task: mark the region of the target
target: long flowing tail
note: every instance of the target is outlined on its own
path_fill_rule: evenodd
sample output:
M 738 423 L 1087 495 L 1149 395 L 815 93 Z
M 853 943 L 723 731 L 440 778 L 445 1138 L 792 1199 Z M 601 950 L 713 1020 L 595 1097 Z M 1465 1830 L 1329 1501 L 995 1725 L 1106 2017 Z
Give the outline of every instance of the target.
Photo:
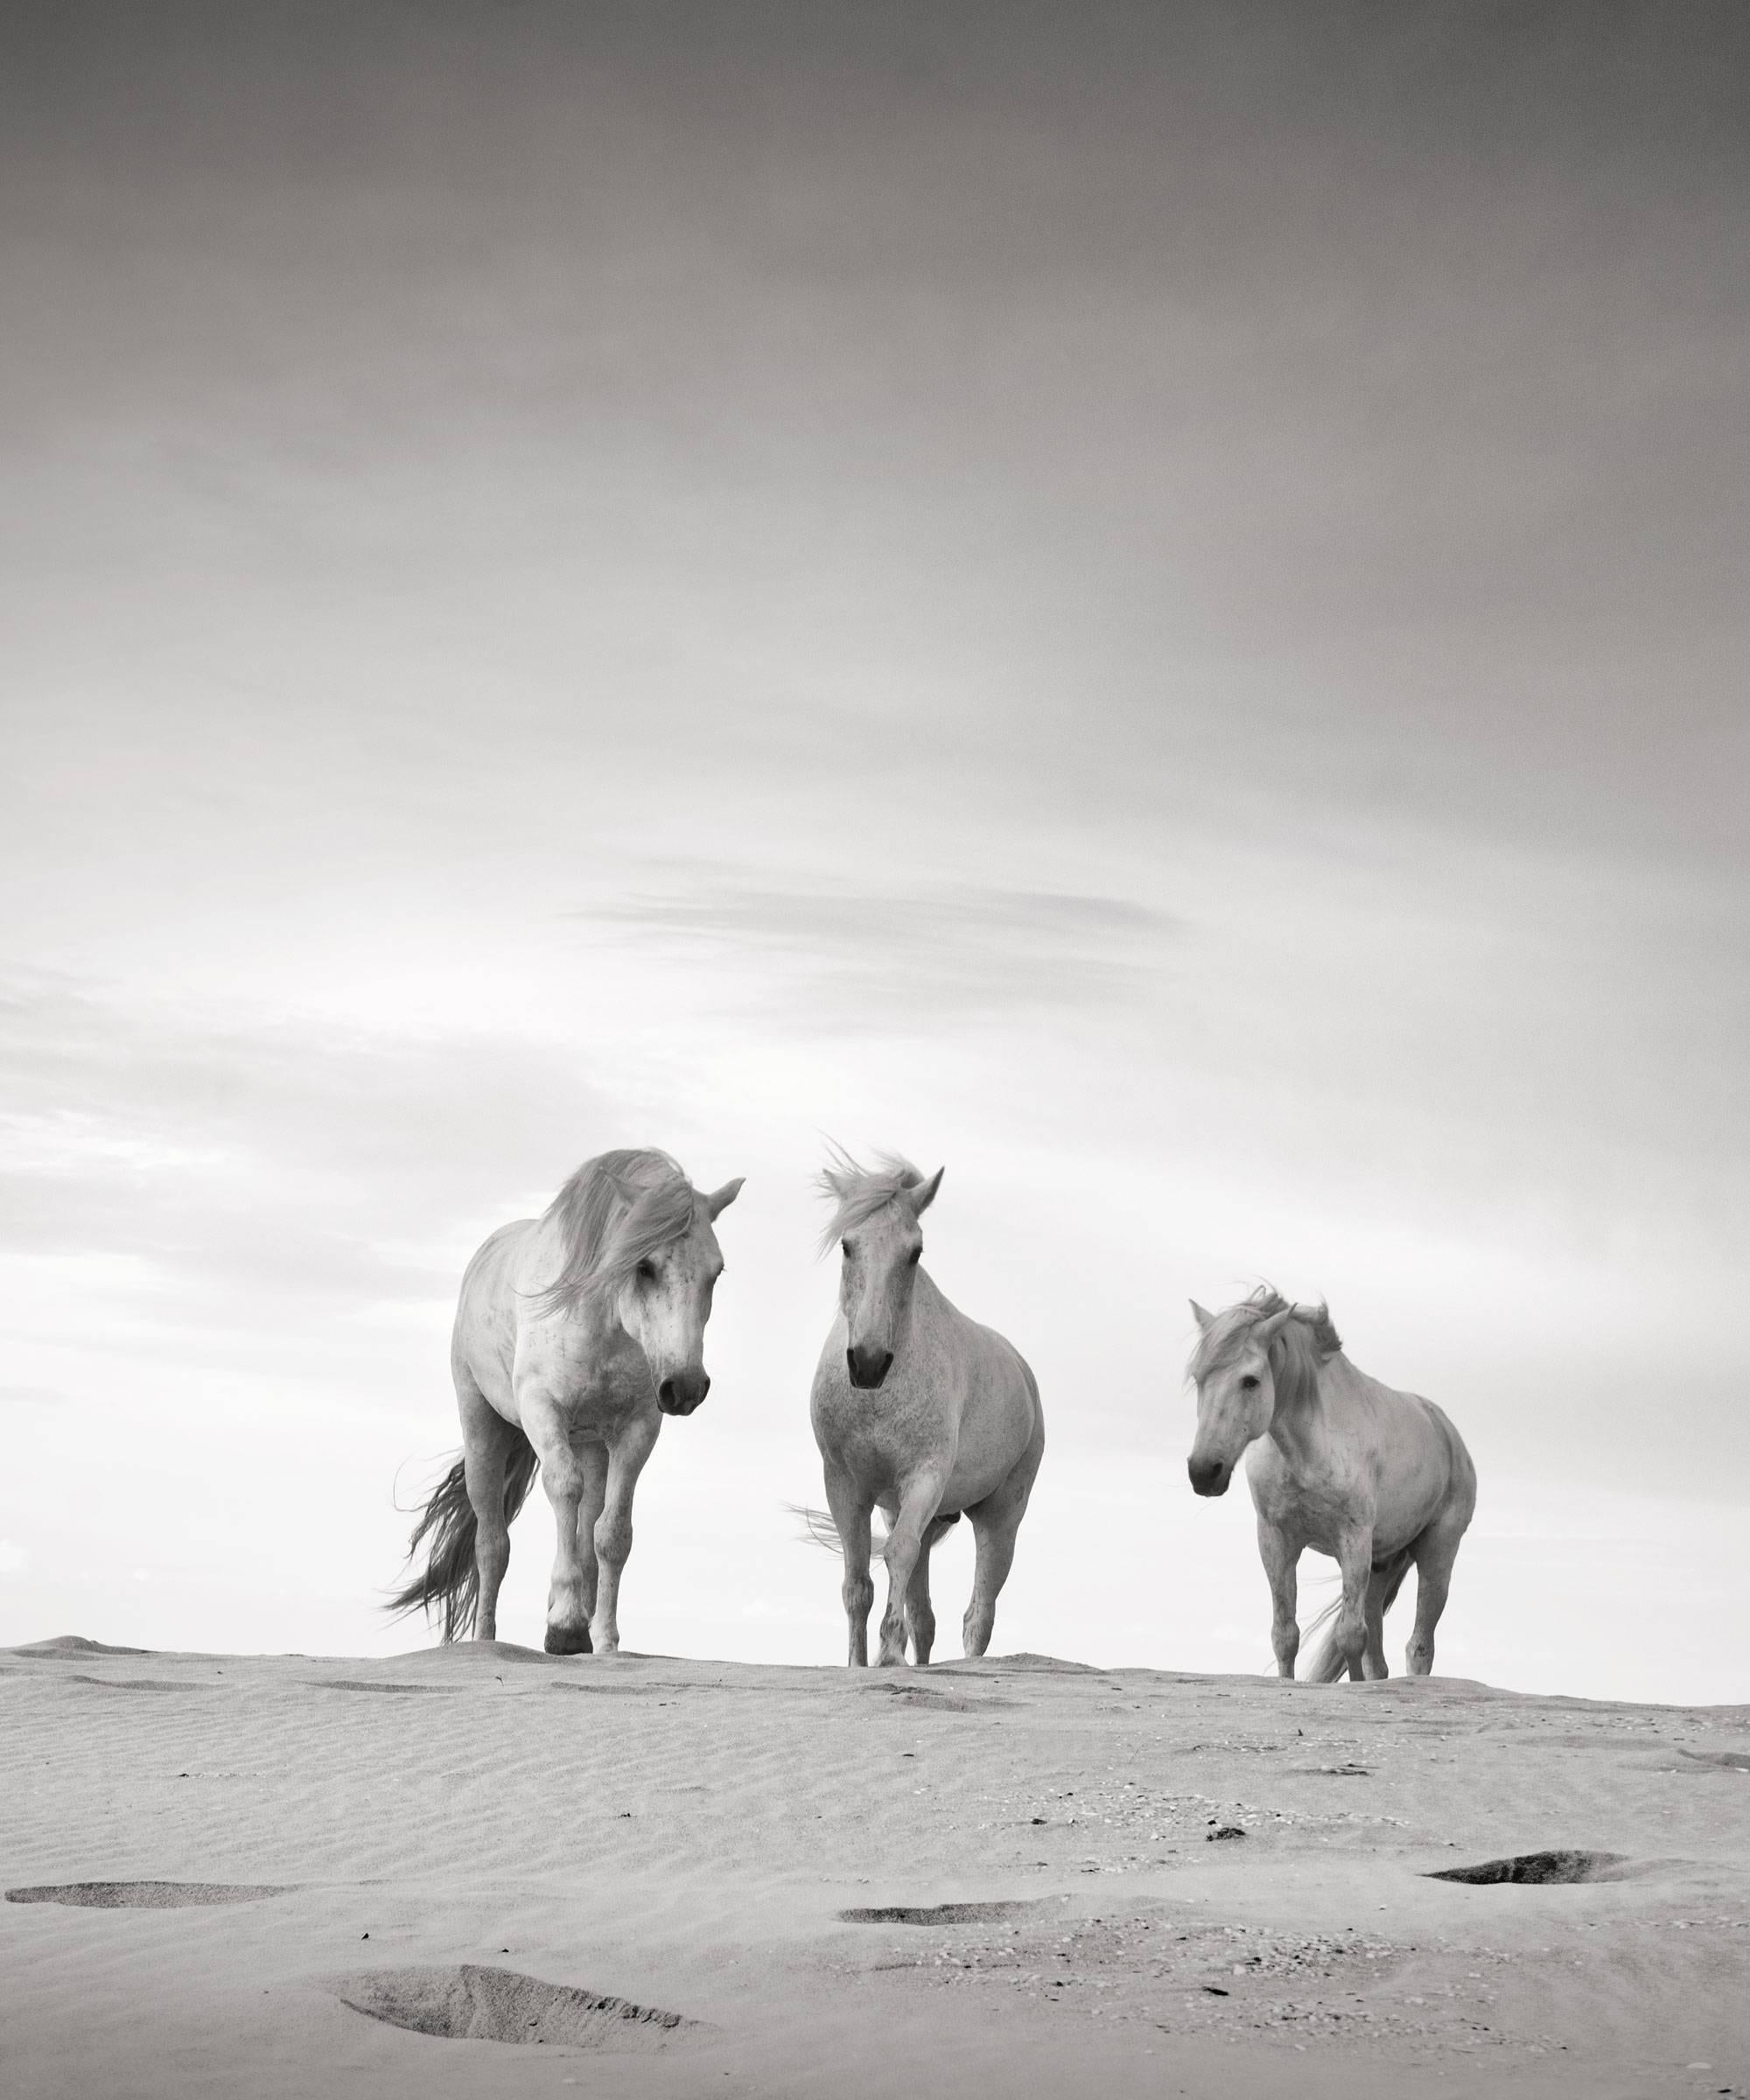
M 384 1606 L 395 1618 L 441 1607 L 444 1642 L 471 1637 L 476 1622 L 479 1601 L 479 1575 L 475 1552 L 477 1521 L 466 1491 L 465 1461 L 459 1458 L 445 1474 L 424 1507 L 410 1538 L 408 1559 L 415 1561 L 424 1545 L 426 1549 L 425 1564 Z M 516 1441 L 505 1471 L 504 1516 L 508 1525 L 526 1500 L 539 1467 L 533 1446 L 520 1431 L 505 1425 Z
M 830 1512 L 807 1506 L 786 1504 L 789 1514 L 802 1520 L 804 1537 L 842 1558 L 843 1548 L 838 1529 Z M 959 1522 L 960 1511 L 939 1514 L 926 1534 L 926 1542 L 932 1545 L 954 1523 Z M 876 1531 L 872 1537 L 872 1558 L 879 1558 L 886 1550 L 887 1533 Z
M 802 1527 L 801 1536 L 842 1558 L 843 1547 L 837 1528 L 830 1512 L 811 1507 L 791 1503 L 785 1506 L 788 1514 L 801 1520 Z
M 1342 1677 L 1348 1668 L 1348 1658 L 1337 1653 L 1335 1628 L 1334 1624 L 1301 1674 L 1306 1682 L 1332 1683 Z M 1381 1609 L 1382 1619 L 1393 1604 L 1414 1558 L 1415 1546 L 1413 1542 L 1381 1565 L 1389 1577 Z M 1336 1596 L 1312 1620 L 1305 1631 L 1307 1638 L 1336 1618 L 1343 1604 L 1340 1587 Z

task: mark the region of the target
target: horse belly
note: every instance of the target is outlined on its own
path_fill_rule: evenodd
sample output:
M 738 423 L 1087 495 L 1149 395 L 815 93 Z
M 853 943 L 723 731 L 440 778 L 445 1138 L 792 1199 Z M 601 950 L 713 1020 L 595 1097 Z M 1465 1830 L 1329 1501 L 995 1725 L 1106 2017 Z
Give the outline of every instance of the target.
M 999 1377 L 971 1381 L 960 1412 L 953 1466 L 939 1506 L 956 1511 L 975 1507 L 998 1490 L 1012 1473 L 1030 1447 L 1038 1427 L 1038 1404 L 1018 1356 L 1012 1364 L 998 1364 Z
M 1376 1490 L 1373 1558 L 1377 1564 L 1414 1544 L 1446 1506 L 1451 1489 L 1451 1464 L 1443 1448 L 1438 1451 L 1419 1451 L 1407 1458 L 1400 1457 L 1397 1467 L 1383 1474 Z
M 957 1459 L 937 1506 L 944 1512 L 956 1513 L 976 1507 L 1000 1488 L 1014 1467 L 1014 1458 L 1005 1465 L 996 1465 L 982 1455 L 977 1462 L 965 1463 Z

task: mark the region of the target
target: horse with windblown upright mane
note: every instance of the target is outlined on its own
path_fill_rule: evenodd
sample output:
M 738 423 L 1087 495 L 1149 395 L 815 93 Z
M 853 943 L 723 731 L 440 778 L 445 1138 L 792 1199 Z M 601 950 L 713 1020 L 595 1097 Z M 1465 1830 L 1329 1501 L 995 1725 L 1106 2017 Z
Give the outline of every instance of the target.
M 617 1650 L 620 1575 L 631 1549 L 633 1493 L 667 1414 L 690 1415 L 709 1391 L 702 1339 L 723 1262 L 712 1223 L 743 1186 L 738 1178 L 710 1195 L 695 1189 L 673 1158 L 656 1150 L 618 1150 L 598 1156 L 577 1169 L 542 1217 L 502 1226 L 478 1250 L 463 1277 L 451 1359 L 465 1450 L 426 1503 L 410 1540 L 410 1558 L 426 1546 L 425 1565 L 389 1602 L 392 1612 L 440 1608 L 444 1638 L 495 1638 L 497 1599 L 509 1558 L 508 1529 L 540 1471 L 558 1535 L 543 1644 L 551 1654 Z
M 1386 1676 L 1382 1620 L 1411 1564 L 1418 1569 L 1417 1613 L 1406 1658 L 1410 1675 L 1428 1675 L 1457 1550 L 1474 1510 L 1477 1475 L 1464 1442 L 1442 1409 L 1418 1396 L 1393 1390 L 1362 1373 L 1348 1360 L 1326 1306 L 1294 1306 L 1266 1285 L 1218 1315 L 1191 1303 L 1201 1334 L 1187 1370 L 1197 1387 L 1198 1427 L 1187 1465 L 1191 1484 L 1199 1495 L 1222 1495 L 1248 1446 L 1247 1475 L 1257 1516 L 1257 1540 L 1273 1598 L 1272 1644 L 1280 1676 L 1292 1677 L 1300 1635 L 1297 1620 L 1297 1568 L 1307 1546 L 1337 1559 L 1343 1585 L 1333 1629 L 1309 1667 L 1313 1681 Z
M 1045 1442 L 1037 1381 L 1012 1343 L 953 1307 L 922 1267 L 921 1215 L 936 1196 L 943 1170 L 927 1179 L 906 1160 L 888 1154 L 871 1171 L 839 1152 L 819 1179 L 834 1208 L 821 1247 L 841 1246 L 840 1307 L 820 1357 L 811 1394 L 811 1419 L 823 1463 L 827 1496 L 844 1562 L 842 1596 L 848 1622 L 850 1664 L 866 1665 L 872 1512 L 878 1506 L 890 1521 L 883 1549 L 890 1588 L 879 1632 L 878 1664 L 904 1663 L 908 1638 L 919 1665 L 929 1662 L 935 1626 L 929 1595 L 929 1550 L 964 1511 L 976 1539 L 975 1588 L 962 1624 L 965 1655 L 984 1655 Z

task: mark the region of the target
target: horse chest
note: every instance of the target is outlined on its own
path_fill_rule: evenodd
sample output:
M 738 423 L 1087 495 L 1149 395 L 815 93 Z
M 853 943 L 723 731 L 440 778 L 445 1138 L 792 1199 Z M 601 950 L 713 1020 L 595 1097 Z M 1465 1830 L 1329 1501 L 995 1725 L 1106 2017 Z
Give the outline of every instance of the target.
M 641 1351 L 633 1346 L 608 1351 L 550 1344 L 520 1351 L 514 1380 L 520 1396 L 537 1389 L 556 1404 L 577 1432 L 610 1428 L 629 1416 L 648 1411 L 654 1405 L 654 1390 L 648 1365 Z
M 1370 1499 L 1353 1468 L 1325 1465 L 1292 1468 L 1270 1444 L 1264 1444 L 1248 1461 L 1248 1480 L 1259 1515 L 1282 1532 L 1323 1550 L 1334 1550 L 1338 1536 L 1370 1515 Z
M 819 1395 L 815 1410 L 816 1432 L 824 1449 L 829 1447 L 840 1463 L 862 1474 L 893 1480 L 928 1456 L 950 1453 L 954 1441 L 951 1426 L 940 1408 L 892 1379 L 878 1395 L 855 1390 L 848 1386 Z

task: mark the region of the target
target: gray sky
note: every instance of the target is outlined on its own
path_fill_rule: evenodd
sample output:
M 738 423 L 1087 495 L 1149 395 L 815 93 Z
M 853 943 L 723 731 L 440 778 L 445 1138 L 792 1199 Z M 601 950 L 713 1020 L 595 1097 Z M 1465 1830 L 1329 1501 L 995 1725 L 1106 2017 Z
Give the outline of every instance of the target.
M 1750 1163 L 1750 709 L 1744 699 L 1750 27 L 1739 7 L 1032 6 L 18 6 L 0 24 L 0 703 L 6 711 L 0 911 L 0 1639 L 68 1630 L 169 1645 L 392 1647 L 371 1613 L 405 1528 L 390 1504 L 455 1438 L 444 1342 L 460 1263 L 604 1144 L 665 1144 L 709 1186 L 739 1172 L 706 1410 L 668 1432 L 644 1484 L 624 1622 L 634 1646 L 832 1659 L 836 1585 L 779 1508 L 817 1489 L 805 1390 L 832 1300 L 806 1185 L 825 1133 L 948 1166 L 928 1259 L 951 1297 L 1010 1331 L 1040 1370 L 1053 1441 L 998 1642 L 1179 1665 L 1259 1667 L 1268 1614 L 1244 1508 L 1189 1497 L 1186 1294 L 1224 1304 L 1260 1276 L 1329 1300 L 1357 1362 L 1445 1403 L 1477 1451 L 1485 1502 L 1457 1576 L 1442 1664 L 1540 1689 L 1744 1698 L 1750 1343 L 1741 1327 Z M 538 1508 L 516 1531 L 511 1593 L 532 1636 L 551 1543 Z

